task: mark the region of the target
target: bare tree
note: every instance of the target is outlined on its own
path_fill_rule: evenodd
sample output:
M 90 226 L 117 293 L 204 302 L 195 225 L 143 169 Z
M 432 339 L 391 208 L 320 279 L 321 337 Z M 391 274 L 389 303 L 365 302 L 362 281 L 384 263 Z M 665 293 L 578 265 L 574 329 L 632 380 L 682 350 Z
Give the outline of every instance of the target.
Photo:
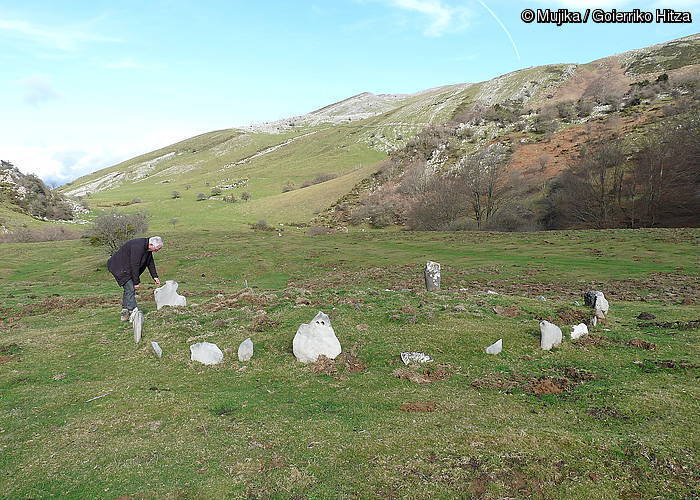
M 509 153 L 508 147 L 499 142 L 488 147 L 477 154 L 462 158 L 458 163 L 459 172 L 457 178 L 464 186 L 464 191 L 473 216 L 479 229 L 491 219 L 502 206 L 510 187 L 506 180 L 505 175 Z

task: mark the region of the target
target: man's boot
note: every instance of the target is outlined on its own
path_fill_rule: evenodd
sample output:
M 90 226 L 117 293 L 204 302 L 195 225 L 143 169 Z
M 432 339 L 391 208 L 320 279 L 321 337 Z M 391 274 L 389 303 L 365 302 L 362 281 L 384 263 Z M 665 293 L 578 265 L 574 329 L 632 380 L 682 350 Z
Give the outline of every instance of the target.
M 128 309 L 124 308 L 121 311 L 120 320 L 126 322 L 124 321 L 128 321 L 130 318 L 130 313 Z

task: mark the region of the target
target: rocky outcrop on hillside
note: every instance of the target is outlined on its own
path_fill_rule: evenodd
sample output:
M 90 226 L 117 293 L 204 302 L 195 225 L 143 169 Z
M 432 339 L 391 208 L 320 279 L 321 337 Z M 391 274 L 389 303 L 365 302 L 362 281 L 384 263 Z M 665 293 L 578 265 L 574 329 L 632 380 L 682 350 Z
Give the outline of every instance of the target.
M 52 190 L 45 185 L 43 181 L 33 174 L 26 175 L 19 171 L 11 162 L 0 160 L 0 202 L 8 203 L 13 210 L 26 213 L 34 217 L 45 220 L 73 220 L 77 214 L 82 213 L 86 211 L 81 205 Z

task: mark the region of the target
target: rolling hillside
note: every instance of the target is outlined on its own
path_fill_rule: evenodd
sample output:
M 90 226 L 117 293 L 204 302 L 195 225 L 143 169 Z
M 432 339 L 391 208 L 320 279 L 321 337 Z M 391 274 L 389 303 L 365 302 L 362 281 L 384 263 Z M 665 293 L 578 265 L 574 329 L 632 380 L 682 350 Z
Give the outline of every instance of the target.
M 59 189 L 65 194 L 85 198 L 92 210 L 122 207 L 148 210 L 157 226 L 177 218 L 179 223 L 215 226 L 266 220 L 270 223 L 307 222 L 353 190 L 362 180 L 371 176 L 388 153 L 401 148 L 427 126 L 445 124 L 471 110 L 514 101 L 530 110 L 524 122 L 523 145 L 533 144 L 529 155 L 526 149 L 513 159 L 525 171 L 537 157 L 548 152 L 541 140 L 528 140 L 527 128 L 543 106 L 587 98 L 601 100 L 606 96 L 621 96 L 636 82 L 652 81 L 664 72 L 674 78 L 697 76 L 700 59 L 700 37 L 696 35 L 663 44 L 613 56 L 586 64 L 561 64 L 523 69 L 485 82 L 450 85 L 407 95 L 378 95 L 363 93 L 304 115 L 278 121 L 207 133 L 140 156 L 75 180 Z M 491 124 L 477 125 L 463 148 L 467 153 L 513 130 Z M 590 130 L 589 122 L 598 124 L 606 106 L 599 106 L 590 116 L 556 130 L 546 142 L 554 144 L 572 129 Z M 553 175 L 570 160 L 560 144 L 553 152 L 547 175 Z M 622 131 L 629 134 L 638 125 L 653 121 L 653 102 L 649 107 L 638 110 L 642 117 Z M 299 189 L 322 173 L 331 180 Z M 240 201 L 244 192 L 251 194 L 250 202 Z M 227 204 L 224 198 L 238 200 Z

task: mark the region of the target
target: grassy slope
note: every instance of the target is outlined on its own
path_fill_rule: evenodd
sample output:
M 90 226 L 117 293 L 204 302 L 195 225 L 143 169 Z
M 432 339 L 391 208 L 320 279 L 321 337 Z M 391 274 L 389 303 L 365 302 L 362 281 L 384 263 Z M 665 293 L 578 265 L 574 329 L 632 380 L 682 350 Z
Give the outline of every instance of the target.
M 697 319 L 700 307 L 678 302 L 698 295 L 697 229 L 509 234 L 361 233 L 310 238 L 292 231 L 279 238 L 275 233 L 197 231 L 165 234 L 167 247 L 156 257 L 162 278 L 177 278 L 191 305 L 186 310 L 157 310 L 145 291 L 140 301 L 147 314 L 143 344 L 134 346 L 127 326 L 117 320 L 118 289 L 103 269 L 104 257 L 81 241 L 3 246 L 0 286 L 3 303 L 2 355 L 16 358 L 0 364 L 0 467 L 3 471 L 0 487 L 7 497 L 115 498 L 121 495 L 152 498 L 329 497 L 493 498 L 542 496 L 548 498 L 686 498 L 699 488 L 698 437 L 690 431 L 698 426 L 698 330 L 638 327 L 640 310 L 655 313 L 660 321 Z M 315 375 L 294 360 L 289 348 L 297 326 L 321 309 L 329 314 L 344 349 L 353 348 L 369 368 L 360 374 Z M 561 306 L 586 311 L 571 304 L 589 287 L 603 287 L 612 303 L 610 322 L 593 333 L 604 342 L 597 346 L 566 340 L 561 348 L 548 353 L 538 349 L 537 318 L 555 318 Z M 472 382 L 492 374 L 538 376 L 566 366 L 589 370 L 599 377 L 563 394 L 535 396 L 518 389 L 510 391 L 471 387 Z M 452 367 L 452 378 L 424 386 L 391 377 L 399 350 L 423 350 Z M 213 313 L 219 291 L 229 297 L 245 282 L 277 294 L 266 304 L 254 306 L 241 303 Z M 201 340 L 217 342 L 226 352 L 224 365 L 209 368 L 189 361 L 188 344 Z M 428 257 L 443 263 L 443 290 L 433 295 L 421 291 L 421 267 Z M 255 356 L 244 370 L 235 355 L 238 343 L 250 335 L 255 343 Z M 673 369 L 634 364 L 641 360 L 689 360 L 696 368 Z M 436 402 L 434 413 L 406 413 L 398 408 L 406 402 Z M 255 332 L 249 326 L 257 308 L 264 309 L 275 323 Z M 493 314 L 493 305 L 516 305 L 523 312 L 512 320 Z M 495 358 L 482 353 L 483 347 L 502 337 L 505 351 Z M 659 345 L 655 352 L 624 345 L 635 336 Z M 149 340 L 157 340 L 166 352 L 160 361 L 148 349 Z M 295 299 L 304 293 L 314 306 L 295 307 Z M 41 302 L 55 292 L 67 299 Z M 509 293 L 483 295 L 487 287 Z M 109 396 L 87 403 L 88 399 L 111 391 Z M 79 308 L 72 300 L 87 299 Z

